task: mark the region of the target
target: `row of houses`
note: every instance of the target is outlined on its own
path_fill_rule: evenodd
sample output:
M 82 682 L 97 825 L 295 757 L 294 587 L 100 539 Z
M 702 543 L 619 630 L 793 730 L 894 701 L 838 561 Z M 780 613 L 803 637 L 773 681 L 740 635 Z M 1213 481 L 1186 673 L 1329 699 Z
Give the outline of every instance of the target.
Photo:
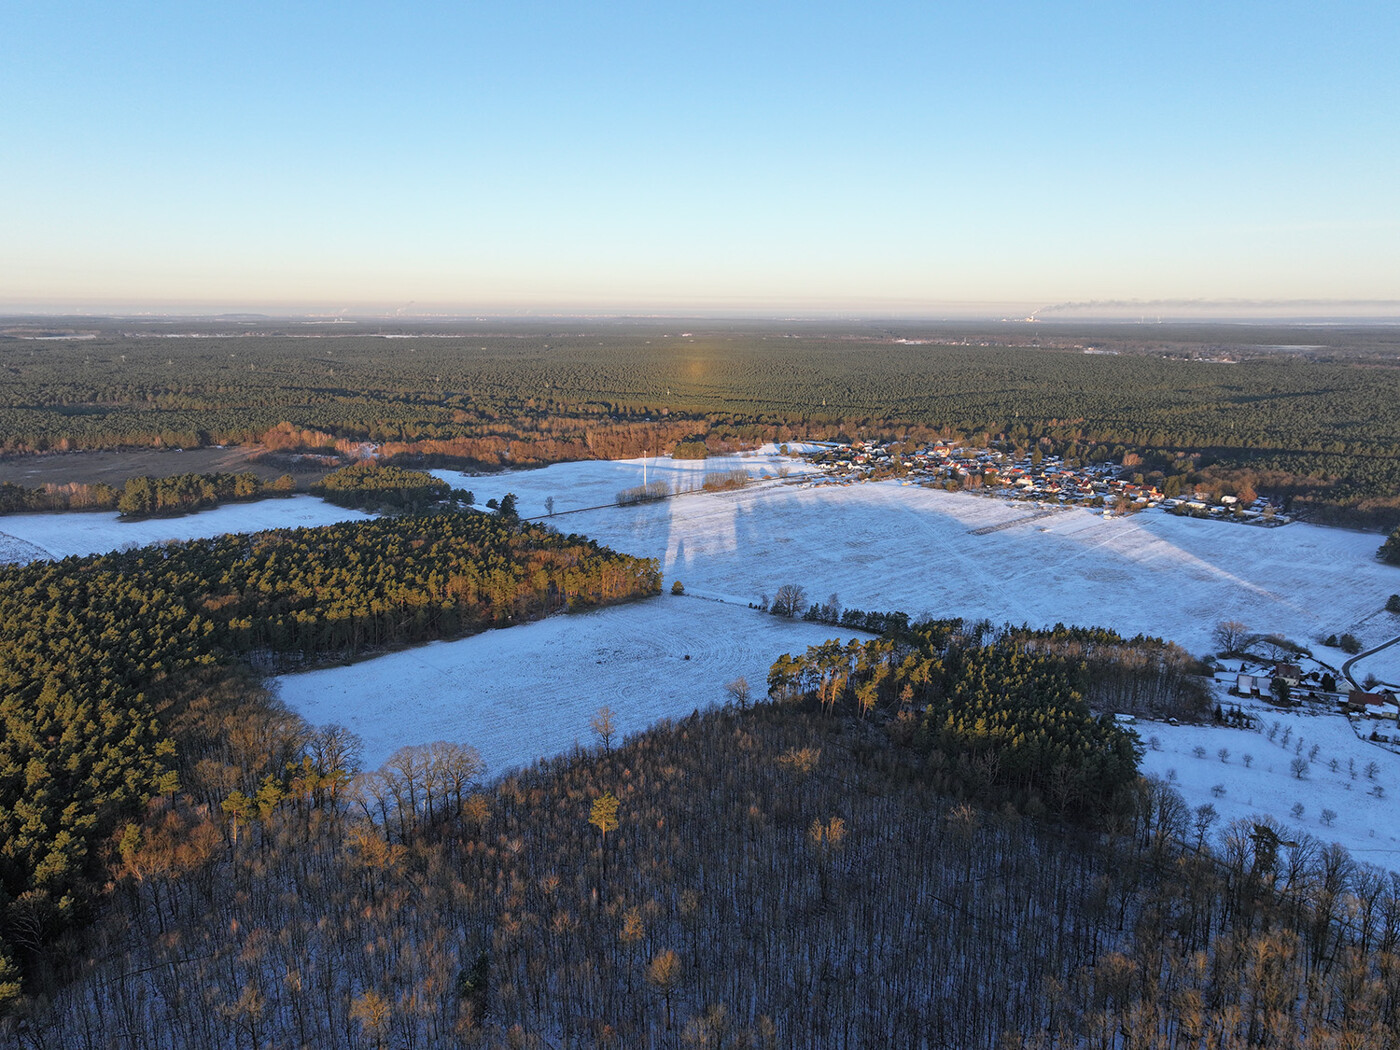
M 1235 696 L 1268 698 L 1280 701 L 1290 700 L 1296 703 L 1306 700 L 1334 704 L 1347 714 L 1381 718 L 1400 718 L 1400 704 L 1394 694 L 1385 690 L 1370 691 L 1354 688 L 1342 692 L 1325 686 L 1335 686 L 1335 680 L 1330 678 L 1323 683 L 1317 673 L 1305 675 L 1296 664 L 1280 663 L 1275 666 L 1272 674 L 1239 672 L 1230 691 Z
M 1057 456 L 1017 456 L 994 449 L 968 447 L 954 441 L 940 441 L 913 449 L 875 441 L 856 441 L 846 445 L 833 445 L 807 456 L 834 480 L 848 482 L 899 476 L 910 482 L 980 491 L 1012 498 L 1129 512 L 1158 507 L 1180 514 L 1278 525 L 1287 521 L 1264 497 L 1245 505 L 1235 496 L 1221 496 L 1218 501 L 1202 489 L 1180 497 L 1168 497 L 1157 487 L 1120 475 L 1123 466 L 1108 462 L 1068 466 Z

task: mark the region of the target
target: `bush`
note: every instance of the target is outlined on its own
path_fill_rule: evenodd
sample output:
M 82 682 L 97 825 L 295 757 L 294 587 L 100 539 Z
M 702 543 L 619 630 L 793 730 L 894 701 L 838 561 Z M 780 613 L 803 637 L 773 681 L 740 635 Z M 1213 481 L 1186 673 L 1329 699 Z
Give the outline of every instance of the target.
M 748 483 L 749 477 L 746 471 L 741 469 L 706 473 L 702 486 L 705 491 L 726 491 L 745 487 Z
M 671 589 L 671 594 L 679 596 L 684 594 L 684 587 L 682 582 L 678 580 L 673 582 Z
M 618 506 L 628 506 L 640 503 L 662 500 L 668 497 L 671 493 L 669 484 L 664 481 L 652 481 L 645 484 L 624 489 L 617 493 L 616 502 Z
M 1347 654 L 1352 655 L 1361 651 L 1361 643 L 1356 637 L 1349 633 L 1346 633 L 1340 636 L 1339 644 L 1340 648 Z
M 1385 608 L 1388 612 L 1400 614 L 1400 594 L 1392 594 L 1387 601 Z

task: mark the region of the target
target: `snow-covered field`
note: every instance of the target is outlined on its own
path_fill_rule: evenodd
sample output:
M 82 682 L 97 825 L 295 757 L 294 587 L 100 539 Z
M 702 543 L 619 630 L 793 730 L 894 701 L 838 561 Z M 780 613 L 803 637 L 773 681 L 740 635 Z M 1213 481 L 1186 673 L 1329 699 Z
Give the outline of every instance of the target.
M 819 476 L 803 459 L 780 455 L 775 446 L 768 445 L 757 451 L 700 460 L 675 460 L 665 456 L 630 460 L 579 462 L 529 470 L 479 476 L 447 470 L 433 470 L 429 472 L 455 486 L 472 490 L 479 506 L 510 491 L 518 496 L 517 510 L 526 518 L 547 515 L 546 499 L 553 498 L 555 516 L 584 509 L 604 507 L 614 503 L 620 491 L 648 482 L 665 481 L 672 491 L 687 492 L 700 489 L 707 474 L 743 469 L 753 480 L 777 476 L 780 472 L 792 476 Z M 564 531 L 579 531 L 571 514 L 557 523 Z M 788 448 L 793 452 L 809 447 L 795 443 Z
M 1342 843 L 1356 859 L 1400 872 L 1400 829 L 1395 822 L 1396 800 L 1400 795 L 1400 756 L 1357 737 L 1346 719 L 1339 715 L 1281 712 L 1258 703 L 1243 705 L 1257 719 L 1257 730 L 1144 722 L 1135 727 L 1145 744 L 1155 739 L 1158 746 L 1149 746 L 1142 763 L 1143 772 L 1171 781 L 1193 808 L 1210 803 L 1220 816 L 1212 836 L 1234 819 L 1271 816 L 1296 833 L 1307 833 L 1321 841 Z M 1299 757 L 1308 763 L 1302 780 L 1290 766 Z M 1369 763 L 1376 765 L 1374 780 L 1366 772 Z
M 362 511 L 338 507 L 310 495 L 245 503 L 228 504 L 202 512 L 174 518 L 159 518 L 130 522 L 121 520 L 116 512 L 23 514 L 0 516 L 0 563 L 83 555 L 176 540 L 211 537 L 234 532 L 250 532 L 279 528 L 317 526 L 370 517 Z
M 377 768 L 397 747 L 443 739 L 477 746 L 493 773 L 595 742 L 589 721 L 604 704 L 614 709 L 619 739 L 664 718 L 675 718 L 726 700 L 725 684 L 746 676 L 755 698 L 765 697 L 768 667 L 781 652 L 799 652 L 845 632 L 815 624 L 782 620 L 743 608 L 669 594 L 638 603 L 489 632 L 451 643 L 435 643 L 348 666 L 282 676 L 274 681 L 282 701 L 313 724 L 342 723 L 361 735 L 366 743 L 365 768 Z
M 1367 675 L 1374 675 L 1382 685 L 1400 691 L 1400 643 L 1358 660 L 1351 668 L 1352 676 L 1360 683 Z M 1396 623 L 1395 631 L 1400 634 L 1400 617 L 1395 617 L 1391 614 Z
M 1058 621 L 1110 626 L 1127 635 L 1141 632 L 1169 638 L 1200 654 L 1209 650 L 1215 623 L 1234 618 L 1258 633 L 1281 633 L 1309 646 L 1328 634 L 1351 631 L 1374 645 L 1397 618 L 1377 612 L 1400 586 L 1400 571 L 1375 561 L 1379 536 L 1302 524 L 1267 529 L 1173 516 L 1156 511 L 1111 520 L 1085 509 L 1063 510 L 1032 520 L 1036 505 L 886 482 L 840 486 L 768 481 L 738 492 L 688 495 L 657 503 L 561 514 L 571 506 L 594 506 L 642 478 L 642 461 L 561 464 L 537 470 L 476 477 L 439 472 L 440 476 L 474 490 L 479 503 L 515 491 L 522 515 L 545 514 L 544 499 L 554 497 L 558 529 L 583 533 L 627 553 L 658 558 L 668 579 L 680 578 L 690 591 L 746 604 L 788 582 L 805 586 L 811 599 L 837 593 L 845 606 L 1047 625 Z M 682 476 L 719 468 L 715 461 L 680 465 L 651 460 L 648 479 L 663 471 Z M 770 455 L 732 458 L 755 474 L 774 474 L 781 461 Z M 1013 521 L 1023 522 L 998 531 L 974 532 Z

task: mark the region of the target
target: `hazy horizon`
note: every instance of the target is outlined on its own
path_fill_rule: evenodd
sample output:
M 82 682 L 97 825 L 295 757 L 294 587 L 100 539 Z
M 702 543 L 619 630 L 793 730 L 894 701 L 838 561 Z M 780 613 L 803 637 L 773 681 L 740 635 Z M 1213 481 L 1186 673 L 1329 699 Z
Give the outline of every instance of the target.
M 1400 33 L 1400 6 L 1361 2 L 1328 8 L 1293 2 L 1246 9 L 1190 0 L 1167 7 L 995 2 L 979 5 L 809 3 L 573 6 L 538 3 L 453 5 L 255 4 L 223 9 L 158 0 L 134 9 L 90 2 L 50 5 L 21 0 L 0 10 L 0 131 L 11 161 L 0 172 L 7 208 L 0 245 L 0 309 L 187 309 L 343 312 L 855 314 L 945 316 L 951 304 L 977 305 L 977 316 L 1011 316 L 1084 303 L 1125 313 L 1162 304 L 1400 301 L 1400 141 L 1394 133 L 1400 78 L 1391 50 Z
M 47 319 L 178 319 L 205 320 L 234 319 L 385 322 L 563 319 L 591 320 L 804 321 L 839 323 L 843 321 L 972 322 L 1124 322 L 1319 323 L 1400 323 L 1400 300 L 1363 302 L 1311 300 L 1285 302 L 1217 301 L 1143 301 L 1034 304 L 1020 303 L 940 303 L 916 308 L 907 303 L 874 310 L 872 304 L 822 307 L 789 303 L 759 308 L 737 305 L 688 306 L 602 305 L 589 308 L 566 305 L 511 308 L 500 304 L 473 310 L 468 304 L 409 304 L 405 307 L 371 303 L 334 307 L 324 304 L 252 303 L 120 303 L 82 300 L 27 305 L 0 300 L 0 320 Z

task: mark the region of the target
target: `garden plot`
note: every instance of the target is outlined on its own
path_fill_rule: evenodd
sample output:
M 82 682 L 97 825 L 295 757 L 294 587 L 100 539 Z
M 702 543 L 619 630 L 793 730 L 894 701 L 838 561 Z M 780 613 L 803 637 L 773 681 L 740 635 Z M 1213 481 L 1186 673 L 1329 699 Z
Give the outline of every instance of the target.
M 1079 507 L 1034 519 L 1035 505 L 889 482 L 814 486 L 789 479 L 734 492 L 696 494 L 650 504 L 583 510 L 552 521 L 563 531 L 583 533 L 626 553 L 658 558 L 668 579 L 681 579 L 690 591 L 747 605 L 786 583 L 801 584 L 813 600 L 837 593 L 845 606 L 1042 625 L 1058 622 L 1109 626 L 1126 635 L 1143 633 L 1170 638 L 1198 654 L 1212 649 L 1211 631 L 1220 620 L 1237 619 L 1257 633 L 1279 633 L 1305 644 L 1367 622 L 1367 641 L 1393 626 L 1375 615 L 1400 585 L 1400 572 L 1375 560 L 1378 536 L 1301 524 L 1269 529 L 1148 512 L 1111 520 Z M 622 464 L 566 463 L 537 470 L 470 478 L 441 471 L 454 483 L 473 488 L 479 502 L 516 492 L 523 513 L 543 512 L 544 500 L 553 495 L 557 512 L 642 481 L 640 460 Z
M 1244 704 L 1257 721 L 1257 730 L 1141 722 L 1135 728 L 1148 747 L 1141 764 L 1143 772 L 1170 781 L 1192 808 L 1210 804 L 1220 818 L 1210 834 L 1216 835 L 1232 820 L 1271 816 L 1297 836 L 1305 833 L 1325 842 L 1340 842 L 1356 859 L 1400 872 L 1400 831 L 1394 819 L 1396 799 L 1400 794 L 1400 756 L 1359 738 L 1343 715 L 1282 712 L 1261 704 Z
M 243 503 L 235 503 L 180 517 L 123 521 L 116 512 L 81 512 L 18 514 L 0 517 L 0 561 L 17 562 L 99 553 L 157 543 L 282 528 L 319 526 L 372 517 L 361 511 L 338 507 L 314 497 L 305 495 Z
M 667 595 L 637 603 L 487 632 L 463 640 L 431 644 L 347 666 L 282 676 L 273 682 L 286 705 L 313 724 L 340 723 L 359 733 L 365 742 L 364 768 L 378 768 L 397 747 L 445 739 L 478 747 L 492 774 L 596 742 L 589 723 L 601 705 L 613 708 L 618 732 L 614 742 L 663 718 L 678 718 L 726 699 L 726 683 L 746 676 L 756 699 L 765 697 L 768 668 L 778 655 L 856 633 L 808 623 L 781 620 L 752 611 L 693 598 Z

